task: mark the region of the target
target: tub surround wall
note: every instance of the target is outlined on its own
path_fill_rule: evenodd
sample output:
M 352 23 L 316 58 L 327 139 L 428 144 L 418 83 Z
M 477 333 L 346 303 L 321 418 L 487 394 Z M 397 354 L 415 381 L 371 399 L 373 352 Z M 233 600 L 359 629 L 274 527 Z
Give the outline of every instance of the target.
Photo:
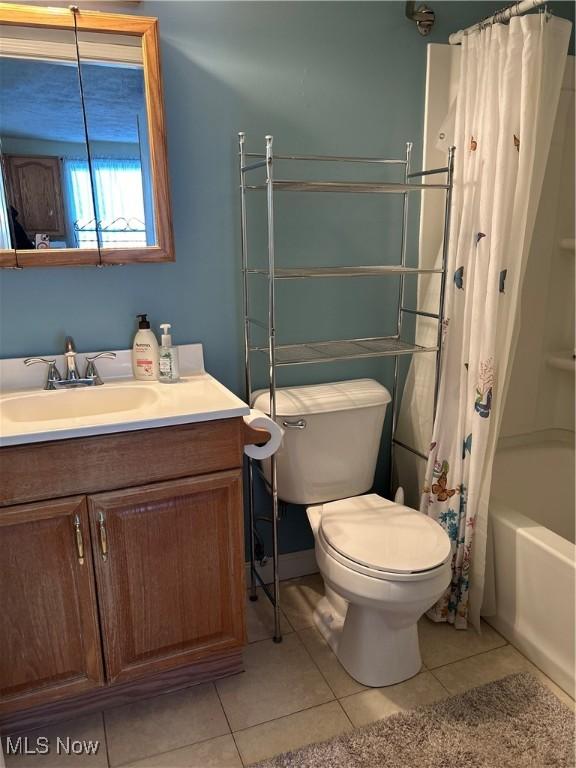
M 507 437 L 552 429 L 574 430 L 574 363 L 572 357 L 574 346 L 574 275 L 575 261 L 574 240 L 575 236 L 574 221 L 575 194 L 574 185 L 574 139 L 575 58 L 570 56 L 567 63 L 550 153 L 528 261 L 523 291 L 519 335 L 502 423 L 501 436 Z

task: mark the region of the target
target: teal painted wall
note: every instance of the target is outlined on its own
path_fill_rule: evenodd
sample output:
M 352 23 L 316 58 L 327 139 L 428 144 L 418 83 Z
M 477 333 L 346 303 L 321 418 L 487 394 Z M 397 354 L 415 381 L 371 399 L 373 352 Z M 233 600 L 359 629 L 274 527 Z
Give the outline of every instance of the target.
M 430 38 L 422 38 L 404 15 L 404 2 L 142 2 L 138 12 L 159 17 L 176 249 L 176 264 L 1 272 L 0 345 L 2 357 L 55 353 L 61 349 L 65 333 L 73 334 L 80 350 L 130 347 L 136 312 L 148 312 L 153 323 L 172 321 L 176 343 L 202 341 L 208 370 L 236 392 L 242 393 L 242 370 L 236 133 L 245 129 L 251 149 L 261 150 L 265 133 L 273 133 L 277 150 L 310 153 L 402 156 L 406 140 L 414 141 L 414 166 L 420 165 L 427 42 L 446 42 L 449 33 L 495 11 L 502 2 L 432 2 L 438 21 Z M 278 261 L 284 264 L 397 262 L 399 239 L 398 201 L 303 198 L 294 197 L 278 203 Z M 298 341 L 313 332 L 315 338 L 393 332 L 397 285 L 389 280 L 289 284 L 279 294 L 280 339 Z M 279 383 L 287 384 L 374 375 L 390 387 L 392 371 L 390 360 L 289 369 Z M 302 548 L 312 543 L 301 510 L 287 516 L 283 538 L 285 551 Z M 252 209 L 254 259 L 263 256 L 262 219 Z M 388 454 L 383 450 L 378 485 L 384 487 Z M 562 16 L 574 11 L 571 3 L 552 3 Z

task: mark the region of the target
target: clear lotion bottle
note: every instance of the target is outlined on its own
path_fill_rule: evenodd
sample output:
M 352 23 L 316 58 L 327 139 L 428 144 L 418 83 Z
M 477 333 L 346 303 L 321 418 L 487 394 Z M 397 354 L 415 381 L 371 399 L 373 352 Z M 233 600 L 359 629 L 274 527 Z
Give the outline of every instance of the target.
M 158 380 L 162 383 L 174 383 L 179 381 L 179 369 L 178 348 L 172 345 L 172 338 L 169 332 L 171 325 L 167 323 L 160 324 L 160 328 L 162 329 L 161 344 L 159 351 L 159 375 Z

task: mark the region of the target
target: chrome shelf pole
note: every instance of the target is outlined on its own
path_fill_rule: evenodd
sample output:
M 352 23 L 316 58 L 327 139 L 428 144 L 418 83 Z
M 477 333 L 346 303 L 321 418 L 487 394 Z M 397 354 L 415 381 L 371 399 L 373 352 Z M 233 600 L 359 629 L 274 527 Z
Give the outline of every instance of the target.
M 393 488 L 394 464 L 394 438 L 396 431 L 398 412 L 398 403 L 399 356 L 397 355 L 394 361 L 394 377 L 392 399 L 392 413 L 391 440 L 389 476 L 390 495 L 392 496 Z M 409 196 L 406 191 L 403 196 L 401 250 L 401 268 L 406 269 L 407 241 Z M 405 278 L 405 274 L 401 272 L 399 282 L 397 320 L 397 337 L 402 339 L 402 334 Z M 407 184 L 410 175 L 411 163 L 411 157 L 413 146 L 412 142 L 406 142 L 406 160 L 404 174 L 404 183 Z
M 276 421 L 276 376 L 275 277 L 274 224 L 274 186 L 273 163 L 273 137 L 269 135 L 266 138 L 266 185 L 267 207 L 267 237 L 269 281 L 268 290 L 268 316 L 270 419 Z M 280 589 L 278 539 L 278 529 L 279 511 L 277 481 L 277 465 L 275 453 L 270 458 L 271 472 L 272 520 L 272 546 L 274 610 L 274 632 L 273 641 L 279 643 L 282 639 L 280 619 Z
M 240 209 L 242 277 L 243 293 L 244 336 L 245 384 L 246 402 L 251 406 L 252 392 L 251 361 L 250 349 L 251 345 L 250 325 L 248 265 L 248 252 L 245 183 L 245 134 L 241 131 L 238 135 L 239 145 L 240 192 L 241 211 Z M 249 596 L 251 601 L 257 600 L 255 569 L 255 524 L 254 473 L 253 460 L 249 458 L 247 462 L 248 472 L 249 541 L 250 572 L 249 583 Z
M 438 329 L 435 374 L 433 411 L 433 421 L 435 420 L 438 403 L 440 380 L 442 349 L 444 330 L 444 319 L 445 295 L 450 232 L 454 166 L 454 162 L 455 146 L 450 146 L 448 156 L 447 187 L 445 204 L 443 238 L 442 255 L 442 274 L 440 291 Z

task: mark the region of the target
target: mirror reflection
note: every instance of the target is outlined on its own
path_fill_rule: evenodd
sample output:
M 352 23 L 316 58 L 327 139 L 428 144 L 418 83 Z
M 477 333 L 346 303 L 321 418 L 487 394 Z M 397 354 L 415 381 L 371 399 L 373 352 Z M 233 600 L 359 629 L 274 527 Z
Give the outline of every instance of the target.
M 77 41 L 74 31 L 3 27 L 0 31 L 0 138 L 2 150 L 3 189 L 0 198 L 0 247 L 26 250 L 45 248 L 140 248 L 155 244 L 154 219 L 142 50 L 140 37 L 99 33 L 79 33 Z
M 71 192 L 70 162 L 87 162 L 84 123 L 73 32 L 66 30 L 32 30 L 24 28 L 3 26 L 0 31 L 2 43 L 0 61 L 0 134 L 4 183 L 4 215 L 7 219 L 11 247 L 19 249 L 80 247 L 75 230 L 76 213 Z M 85 213 L 95 215 L 91 203 Z

